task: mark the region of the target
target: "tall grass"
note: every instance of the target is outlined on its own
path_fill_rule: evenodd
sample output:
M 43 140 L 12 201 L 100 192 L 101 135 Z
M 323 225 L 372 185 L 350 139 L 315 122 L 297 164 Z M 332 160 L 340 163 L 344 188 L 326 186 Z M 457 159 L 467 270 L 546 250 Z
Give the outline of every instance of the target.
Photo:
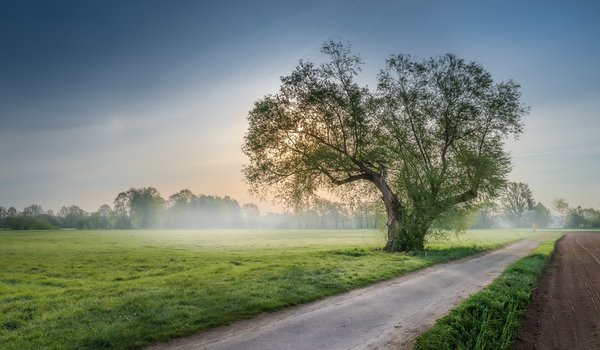
M 471 296 L 448 314 L 436 322 L 435 326 L 417 338 L 414 349 L 418 350 L 499 349 L 510 349 L 519 327 L 522 316 L 530 301 L 531 292 L 553 251 L 555 242 L 560 235 L 555 233 L 554 237 L 545 241 L 529 255 L 512 264 L 503 274 L 484 290 Z
M 430 242 L 426 253 L 387 254 L 379 251 L 383 243 L 381 233 L 374 231 L 214 231 L 80 231 L 0 232 L 0 349 L 129 349 L 140 348 L 151 343 L 191 333 L 362 286 L 418 269 L 492 248 L 515 239 L 531 236 L 529 232 L 509 231 L 470 232 L 443 242 Z

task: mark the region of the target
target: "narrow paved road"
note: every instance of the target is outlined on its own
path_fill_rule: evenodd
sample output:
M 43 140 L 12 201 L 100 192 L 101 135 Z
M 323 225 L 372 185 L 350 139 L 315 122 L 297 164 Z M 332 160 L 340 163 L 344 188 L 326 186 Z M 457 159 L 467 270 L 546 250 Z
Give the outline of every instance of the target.
M 231 325 L 189 337 L 176 339 L 169 342 L 155 345 L 148 349 L 157 350 L 208 349 L 212 350 L 233 349 L 279 350 L 284 349 L 402 349 L 411 347 L 415 336 L 432 325 L 436 319 L 442 316 L 463 299 L 490 283 L 511 263 L 523 256 L 538 245 L 538 240 L 527 239 L 475 258 L 439 265 L 395 279 L 379 283 L 354 291 Z

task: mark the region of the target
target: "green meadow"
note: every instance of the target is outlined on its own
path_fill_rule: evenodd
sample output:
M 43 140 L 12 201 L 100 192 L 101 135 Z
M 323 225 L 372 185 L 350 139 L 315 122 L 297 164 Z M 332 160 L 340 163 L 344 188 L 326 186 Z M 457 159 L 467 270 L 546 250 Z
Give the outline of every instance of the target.
M 171 338 L 189 334 L 260 314 L 320 298 L 400 275 L 404 273 L 490 249 L 514 240 L 535 235 L 529 231 L 472 231 L 443 240 L 429 242 L 425 252 L 388 254 L 380 251 L 384 243 L 384 234 L 378 231 L 364 230 L 297 231 L 291 230 L 272 230 L 256 231 L 228 230 L 66 231 L 0 231 L 0 342 L 2 349 L 134 349 Z

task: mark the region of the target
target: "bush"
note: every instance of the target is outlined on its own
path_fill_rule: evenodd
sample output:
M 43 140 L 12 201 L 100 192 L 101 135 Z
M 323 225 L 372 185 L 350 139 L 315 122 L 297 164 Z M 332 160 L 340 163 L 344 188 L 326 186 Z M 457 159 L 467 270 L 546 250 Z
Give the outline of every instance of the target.
M 10 229 L 15 230 L 45 230 L 56 229 L 58 226 L 54 219 L 45 215 L 40 216 L 35 218 L 21 215 L 15 216 L 10 216 L 6 218 L 2 221 L 1 227 Z

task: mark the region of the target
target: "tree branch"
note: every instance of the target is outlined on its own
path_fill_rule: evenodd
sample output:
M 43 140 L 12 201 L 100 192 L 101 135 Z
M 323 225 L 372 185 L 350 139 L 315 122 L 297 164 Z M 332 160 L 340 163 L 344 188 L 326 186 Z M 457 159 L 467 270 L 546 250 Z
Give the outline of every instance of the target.
M 318 170 L 319 170 L 330 179 L 330 181 L 339 186 L 345 184 L 360 180 L 364 180 L 368 181 L 373 182 L 373 177 L 365 173 L 357 174 L 348 176 L 347 178 L 342 179 L 338 179 L 333 176 L 329 171 L 325 169 L 320 167 Z

